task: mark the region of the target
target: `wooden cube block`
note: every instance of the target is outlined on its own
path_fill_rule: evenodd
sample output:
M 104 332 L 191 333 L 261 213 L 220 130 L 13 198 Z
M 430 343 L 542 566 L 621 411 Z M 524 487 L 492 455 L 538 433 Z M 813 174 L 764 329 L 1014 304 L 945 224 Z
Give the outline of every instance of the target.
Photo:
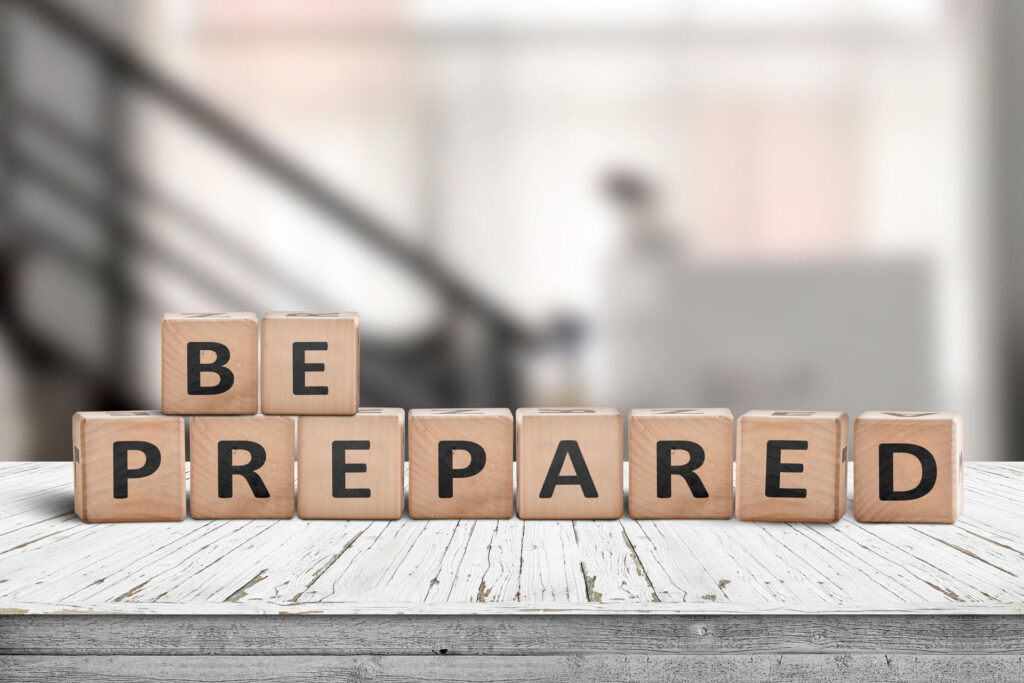
M 938 412 L 869 411 L 856 418 L 854 432 L 854 510 L 857 521 L 866 522 L 952 523 L 958 519 L 963 507 L 963 454 L 962 417 L 959 413 Z
M 300 417 L 298 434 L 298 515 L 304 519 L 399 519 L 404 509 L 404 457 L 405 413 L 401 408 L 360 408 L 356 415 Z
M 255 414 L 258 406 L 258 320 L 254 313 L 165 313 L 161 325 L 162 351 L 162 412 L 168 414 Z
M 359 317 L 357 313 L 342 313 L 270 312 L 263 318 L 261 333 L 262 372 L 262 413 L 267 414 L 334 415 L 351 415 L 356 413 L 359 399 Z
M 504 408 L 484 408 L 480 409 L 440 409 L 410 410 L 409 418 L 409 516 L 418 519 L 442 518 L 447 519 L 493 518 L 506 519 L 513 516 L 513 423 L 511 411 Z
M 517 467 L 517 508 L 519 517 L 525 519 L 614 519 L 623 516 L 623 464 L 622 417 L 614 408 L 519 408 L 516 413 Z
M 74 505 L 76 513 L 84 522 L 181 521 L 186 515 L 185 430 L 183 418 L 163 415 L 155 411 L 119 411 L 115 412 L 80 412 L 73 415 Z
M 629 415 L 629 515 L 638 519 L 705 518 L 731 518 L 733 513 L 733 443 L 734 421 L 731 411 L 723 408 L 713 409 L 633 409 Z
M 261 518 L 289 519 L 295 514 L 295 419 L 291 417 L 257 415 L 241 417 L 191 417 L 190 422 L 190 513 L 194 519 Z
M 848 417 L 845 413 L 820 411 L 783 411 L 755 410 L 740 416 L 737 435 L 736 476 L 736 515 L 741 520 L 766 521 L 836 522 L 843 516 L 847 507 L 847 465 Z

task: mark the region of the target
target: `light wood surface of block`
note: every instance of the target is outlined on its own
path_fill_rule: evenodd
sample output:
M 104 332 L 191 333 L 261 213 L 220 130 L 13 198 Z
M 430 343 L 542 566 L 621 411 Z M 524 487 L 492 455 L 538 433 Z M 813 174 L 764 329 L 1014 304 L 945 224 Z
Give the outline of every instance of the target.
M 623 467 L 622 416 L 614 408 L 521 408 L 516 411 L 517 472 L 517 513 L 521 519 L 618 519 L 623 513 Z M 574 467 L 574 460 L 578 461 L 582 467 Z
M 73 454 L 75 481 L 75 511 L 82 520 L 88 522 L 179 521 L 186 517 L 185 451 L 185 427 L 183 418 L 163 415 L 155 411 L 118 411 L 114 412 L 78 412 L 73 417 Z
M 404 507 L 404 468 L 405 412 L 400 408 L 364 408 L 351 416 L 306 416 L 298 418 L 298 515 L 304 519 L 372 519 L 391 520 L 401 518 Z
M 733 514 L 733 464 L 734 422 L 732 412 L 723 408 L 699 408 L 695 409 L 634 409 L 629 412 L 629 515 L 637 519 L 730 518 Z
M 847 466 L 848 416 L 841 412 L 817 411 L 755 410 L 740 416 L 737 433 L 736 472 L 736 516 L 741 520 L 764 521 L 836 522 L 843 516 L 847 507 Z
M 214 414 L 255 414 L 258 407 L 258 320 L 254 312 L 232 312 L 228 313 L 165 313 L 161 322 L 162 370 L 162 412 L 169 415 Z
M 513 421 L 511 411 L 506 408 L 412 409 L 409 416 L 409 516 L 415 519 L 507 519 L 513 516 Z
M 270 312 L 263 319 L 261 330 L 261 405 L 263 414 L 330 415 L 352 415 L 356 413 L 359 399 L 359 317 L 357 313 Z
M 861 414 L 854 423 L 854 510 L 857 521 L 866 522 L 955 523 L 963 510 L 963 422 L 961 414 L 953 412 L 871 411 Z
M 295 417 L 258 415 L 240 417 L 191 417 L 190 422 L 190 514 L 195 519 L 263 518 L 287 519 L 295 515 Z

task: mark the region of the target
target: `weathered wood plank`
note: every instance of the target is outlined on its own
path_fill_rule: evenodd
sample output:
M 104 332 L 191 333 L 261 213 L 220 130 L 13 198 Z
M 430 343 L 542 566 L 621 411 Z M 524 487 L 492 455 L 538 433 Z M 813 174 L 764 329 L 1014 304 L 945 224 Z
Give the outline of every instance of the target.
M 52 656 L 46 657 L 0 656 L 0 670 L 13 681 L 93 681 L 98 679 L 163 682 L 169 680 L 212 681 L 257 679 L 263 681 L 388 681 L 451 680 L 518 681 L 532 679 L 571 681 L 677 680 L 682 679 L 721 680 L 784 680 L 847 681 L 852 675 L 862 680 L 893 681 L 921 681 L 979 679 L 991 681 L 1019 681 L 1024 674 L 1024 655 L 988 655 L 980 656 L 876 654 L 854 655 L 816 655 L 812 654 L 742 655 L 618 655 L 476 656 L 472 657 L 428 656 L 194 656 L 186 659 L 174 656 Z

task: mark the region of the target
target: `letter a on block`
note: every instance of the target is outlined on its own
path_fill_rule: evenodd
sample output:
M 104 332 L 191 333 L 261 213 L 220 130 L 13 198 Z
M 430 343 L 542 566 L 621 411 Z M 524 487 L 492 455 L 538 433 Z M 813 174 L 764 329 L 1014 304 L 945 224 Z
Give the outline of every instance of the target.
M 869 411 L 856 418 L 854 430 L 854 508 L 856 520 L 863 522 L 952 523 L 958 519 L 963 506 L 963 490 L 962 415 L 950 412 Z
M 614 408 L 520 408 L 516 413 L 517 447 L 517 515 L 524 519 L 616 519 L 623 515 L 622 417 Z
M 166 414 L 184 415 L 203 414 L 255 414 L 258 407 L 258 322 L 255 313 L 165 313 L 161 322 L 162 354 L 162 411 Z
M 263 319 L 261 328 L 262 398 L 262 412 L 268 414 L 329 415 L 353 415 L 357 411 L 359 396 L 359 317 L 357 313 L 339 313 L 270 312 Z
M 163 415 L 154 411 L 122 411 L 118 412 L 79 412 L 73 416 L 73 452 L 75 483 L 75 511 L 84 522 L 157 521 L 179 521 L 185 518 L 185 434 L 183 418 Z
M 848 418 L 846 413 L 823 411 L 754 410 L 740 417 L 737 432 L 736 480 L 736 517 L 748 521 L 778 521 L 837 522 L 847 510 L 847 464 Z

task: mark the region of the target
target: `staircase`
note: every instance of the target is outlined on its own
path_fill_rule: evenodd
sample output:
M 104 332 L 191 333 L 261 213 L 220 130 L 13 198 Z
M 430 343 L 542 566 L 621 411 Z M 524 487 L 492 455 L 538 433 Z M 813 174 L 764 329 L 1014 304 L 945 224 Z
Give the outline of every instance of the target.
M 274 267 L 259 252 L 227 235 L 199 208 L 154 186 L 126 162 L 126 100 L 132 93 L 142 93 L 290 194 L 330 218 L 330 229 L 351 233 L 404 269 L 444 302 L 444 315 L 432 332 L 412 341 L 382 339 L 364 327 L 361 347 L 362 404 L 404 406 L 517 405 L 520 394 L 514 365 L 518 352 L 536 341 L 530 331 L 421 248 L 399 237 L 401 233 L 183 86 L 163 75 L 70 9 L 51 0 L 6 0 L 0 7 L 0 98 L 3 183 L 0 199 L 0 328 L 25 376 L 36 451 L 23 459 L 58 459 L 70 452 L 69 413 L 54 396 L 58 388 L 73 394 L 78 406 L 97 410 L 149 407 L 128 380 L 134 344 L 133 320 L 152 320 L 167 306 L 139 287 L 131 269 L 141 256 L 186 279 L 225 310 L 264 310 L 264 302 L 151 242 L 133 220 L 139 206 L 157 207 L 180 226 L 244 268 L 262 283 L 270 282 L 309 310 L 359 309 L 357 304 L 325 299 L 304 281 Z M 62 115 L 22 92 L 13 73 L 17 62 L 15 30 L 30 24 L 84 52 L 102 75 L 98 97 L 103 130 L 96 138 L 81 135 Z M 66 227 L 52 225 L 22 210 L 21 195 L 38 188 L 99 228 L 100 249 Z M 60 282 L 39 274 L 40 263 L 75 283 L 55 299 L 71 311 L 33 309 L 31 303 L 37 290 Z M 91 191 L 64 171 L 67 165 L 85 169 L 99 192 Z M 472 329 L 474 363 L 468 365 L 462 330 Z M 44 140 L 47 151 L 57 149 L 66 164 L 56 164 L 33 141 Z M 95 293 L 89 305 L 73 303 L 82 292 Z M 55 325 L 48 317 L 80 321 Z

